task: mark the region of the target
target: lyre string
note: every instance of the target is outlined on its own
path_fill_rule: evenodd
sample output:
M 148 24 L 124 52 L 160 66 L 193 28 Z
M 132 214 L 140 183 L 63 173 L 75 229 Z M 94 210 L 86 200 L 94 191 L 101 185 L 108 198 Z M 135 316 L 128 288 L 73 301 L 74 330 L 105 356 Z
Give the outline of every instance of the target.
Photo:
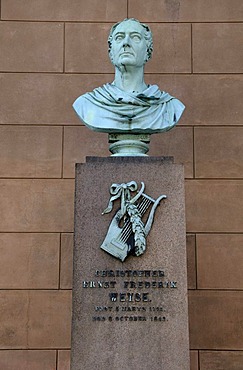
M 132 232 L 132 226 L 130 220 L 127 219 L 125 222 L 120 235 L 118 239 L 123 242 L 125 242 Z M 138 208 L 138 209 L 142 216 L 143 216 L 148 208 L 152 202 L 151 200 L 145 197 L 143 197 L 142 201 L 139 203 Z
M 122 231 L 121 236 L 120 234 L 121 241 L 126 242 L 126 241 L 128 238 L 132 233 L 132 225 L 129 219 L 126 224 L 126 226 Z M 146 204 L 143 208 L 144 212 L 143 215 L 149 206 L 151 202 L 147 202 L 147 206 Z
M 129 232 L 133 231 L 132 230 L 131 223 L 129 219 L 126 220 L 121 232 L 121 239 L 124 239 L 124 236 L 126 241 L 126 236 L 129 235 Z M 141 214 L 142 214 L 142 212 L 146 206 L 147 200 L 148 199 L 144 198 L 143 199 L 138 206 L 138 209 Z M 128 234 L 127 232 L 128 231 Z

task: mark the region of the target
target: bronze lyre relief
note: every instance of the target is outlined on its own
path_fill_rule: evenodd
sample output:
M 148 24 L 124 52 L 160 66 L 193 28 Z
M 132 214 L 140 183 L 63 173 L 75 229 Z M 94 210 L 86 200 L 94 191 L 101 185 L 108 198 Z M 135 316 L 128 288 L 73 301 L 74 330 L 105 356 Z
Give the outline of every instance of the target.
M 141 256 L 145 252 L 146 248 L 146 237 L 151 229 L 156 209 L 160 203 L 161 200 L 166 198 L 166 195 L 162 195 L 155 199 L 144 193 L 145 185 L 142 181 L 141 184 L 141 189 L 137 190 L 139 185 L 134 181 L 130 181 L 132 182 L 119 184 L 112 184 L 110 188 L 111 197 L 108 206 L 102 214 L 110 213 L 113 208 L 113 202 L 120 198 L 121 204 L 119 209 L 114 216 L 111 222 L 106 236 L 101 246 L 102 249 L 122 261 L 129 255 Z M 142 219 L 148 210 L 149 212 L 145 223 Z M 136 192 L 134 196 L 131 195 L 135 192 Z

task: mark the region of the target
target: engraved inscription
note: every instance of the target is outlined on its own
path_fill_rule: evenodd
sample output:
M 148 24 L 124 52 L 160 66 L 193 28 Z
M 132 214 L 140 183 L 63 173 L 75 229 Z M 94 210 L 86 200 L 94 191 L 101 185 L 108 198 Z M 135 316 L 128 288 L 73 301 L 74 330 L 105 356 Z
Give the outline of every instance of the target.
M 170 291 L 172 292 L 178 288 L 178 284 L 176 280 L 169 278 L 163 269 L 131 270 L 122 270 L 98 269 L 94 271 L 93 278 L 82 281 L 82 288 L 95 296 L 97 291 L 104 291 L 104 296 L 102 293 L 102 302 L 97 301 L 93 308 L 93 315 L 91 312 L 91 320 L 94 322 L 144 322 L 164 323 L 169 320 L 170 314 L 166 308 L 166 301 L 163 296 Z

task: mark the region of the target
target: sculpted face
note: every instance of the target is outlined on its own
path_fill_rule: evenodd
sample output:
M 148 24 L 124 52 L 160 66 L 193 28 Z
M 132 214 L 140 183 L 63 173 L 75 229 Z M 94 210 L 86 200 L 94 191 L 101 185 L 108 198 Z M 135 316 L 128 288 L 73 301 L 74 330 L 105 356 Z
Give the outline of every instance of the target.
M 147 51 L 147 46 L 145 38 L 145 28 L 135 21 L 131 20 L 127 20 L 120 23 L 114 30 L 110 53 L 110 57 L 113 64 L 118 67 L 123 66 L 129 66 L 142 67 L 146 62 L 148 58 Z

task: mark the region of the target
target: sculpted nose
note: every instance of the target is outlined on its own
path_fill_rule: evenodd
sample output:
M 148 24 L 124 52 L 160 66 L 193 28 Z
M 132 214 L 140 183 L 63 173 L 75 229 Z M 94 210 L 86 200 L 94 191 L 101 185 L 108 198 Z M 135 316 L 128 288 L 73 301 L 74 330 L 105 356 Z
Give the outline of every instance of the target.
M 131 42 L 130 44 L 130 38 L 128 34 L 124 39 L 123 42 L 123 47 L 130 47 Z

